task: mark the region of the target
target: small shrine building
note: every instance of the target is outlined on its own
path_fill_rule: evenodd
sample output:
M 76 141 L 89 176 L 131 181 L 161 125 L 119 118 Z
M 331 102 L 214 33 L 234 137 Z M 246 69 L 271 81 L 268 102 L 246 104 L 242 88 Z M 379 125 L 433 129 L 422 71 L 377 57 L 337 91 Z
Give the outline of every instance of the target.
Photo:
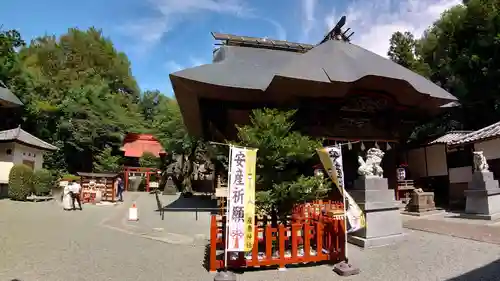
M 124 157 L 138 158 L 142 157 L 144 153 L 150 153 L 156 157 L 160 157 L 166 154 L 165 150 L 160 143 L 153 135 L 149 134 L 128 133 L 124 138 L 123 145 L 121 149 L 124 153 Z

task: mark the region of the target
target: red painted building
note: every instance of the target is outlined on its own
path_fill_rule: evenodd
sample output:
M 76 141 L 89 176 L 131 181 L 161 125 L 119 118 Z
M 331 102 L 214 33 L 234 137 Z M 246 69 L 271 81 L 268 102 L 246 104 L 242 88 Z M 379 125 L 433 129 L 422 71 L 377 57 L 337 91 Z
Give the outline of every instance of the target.
M 159 141 L 151 134 L 146 134 L 128 133 L 124 139 L 123 144 L 121 150 L 124 151 L 124 157 L 139 158 L 145 153 L 148 152 L 160 158 L 162 155 L 166 155 L 166 153 Z
M 125 189 L 129 190 L 130 186 L 129 185 L 132 177 L 139 177 L 145 179 L 145 191 L 150 192 L 150 185 L 151 175 L 156 174 L 160 171 L 155 168 L 139 167 L 139 158 L 143 156 L 144 153 L 150 153 L 157 157 L 161 157 L 167 154 L 166 152 L 160 143 L 153 135 L 149 134 L 128 133 L 125 137 L 121 149 L 124 153 L 124 155 L 127 159 L 123 170 Z

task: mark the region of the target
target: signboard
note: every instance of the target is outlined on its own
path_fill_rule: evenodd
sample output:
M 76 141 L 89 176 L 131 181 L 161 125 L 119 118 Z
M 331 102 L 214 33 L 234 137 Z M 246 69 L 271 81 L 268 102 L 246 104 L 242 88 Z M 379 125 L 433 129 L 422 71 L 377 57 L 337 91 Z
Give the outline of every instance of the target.
M 401 168 L 403 167 L 397 169 L 397 178 L 400 182 L 401 181 L 406 179 L 406 172 L 405 168 Z
M 215 196 L 219 198 L 227 198 L 228 194 L 228 188 L 226 187 L 222 187 L 220 188 L 216 188 L 215 191 Z

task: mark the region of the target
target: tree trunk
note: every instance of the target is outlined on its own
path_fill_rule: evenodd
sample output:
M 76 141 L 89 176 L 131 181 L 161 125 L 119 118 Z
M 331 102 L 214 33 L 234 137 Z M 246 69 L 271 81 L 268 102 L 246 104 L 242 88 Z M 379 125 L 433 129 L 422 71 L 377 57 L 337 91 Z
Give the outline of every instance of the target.
M 191 177 L 192 179 L 193 166 L 193 162 L 191 158 L 191 156 L 189 156 L 186 162 L 186 166 L 187 168 L 186 173 L 184 177 L 183 186 L 184 190 L 183 191 L 187 193 L 193 193 L 192 184 Z
M 185 166 L 185 154 L 181 154 L 180 157 L 179 167 L 179 171 L 177 175 L 176 174 L 177 182 L 181 185 L 179 188 L 179 189 L 182 193 L 184 190 L 184 184 L 185 172 L 184 174 Z

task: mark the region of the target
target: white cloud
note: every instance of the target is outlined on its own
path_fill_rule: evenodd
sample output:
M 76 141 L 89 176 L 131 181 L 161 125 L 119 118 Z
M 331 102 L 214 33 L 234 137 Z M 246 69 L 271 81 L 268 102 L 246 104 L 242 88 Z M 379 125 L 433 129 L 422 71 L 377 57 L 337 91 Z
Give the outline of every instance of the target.
M 198 57 L 190 56 L 187 60 L 182 63 L 177 62 L 179 61 L 171 60 L 167 61 L 164 65 L 168 72 L 174 72 L 189 68 L 195 67 L 209 63 L 207 60 Z
M 302 25 L 303 37 L 303 41 L 307 41 L 309 34 L 315 25 L 316 21 L 315 14 L 316 3 L 317 4 L 316 0 L 302 0 Z
M 333 10 L 330 14 L 325 17 L 324 22 L 329 28 L 333 27 L 342 15 L 347 15 L 347 21 L 345 27 L 350 27 L 352 31 L 357 32 L 352 36 L 353 43 L 357 44 L 365 48 L 382 56 L 386 57 L 389 46 L 389 41 L 392 34 L 397 31 L 408 31 L 412 33 L 417 37 L 421 36 L 427 27 L 437 20 L 442 12 L 462 2 L 461 0 L 386 0 L 370 1 L 364 0 L 351 2 L 347 9 L 343 11 Z
M 154 43 L 160 40 L 162 35 L 169 30 L 169 22 L 165 18 L 161 17 L 156 17 L 158 18 L 145 19 L 135 22 L 128 23 L 120 27 L 120 31 L 124 33 L 139 36 L 141 41 L 145 43 Z
M 247 7 L 243 0 L 150 0 L 151 5 L 158 15 L 154 17 L 126 24 L 120 28 L 122 32 L 136 39 L 143 50 L 160 41 L 163 36 L 177 25 L 184 21 L 188 20 L 194 13 L 207 12 L 230 15 L 237 17 L 247 17 L 252 15 L 252 10 Z
M 165 64 L 166 69 L 170 72 L 176 72 L 181 70 L 185 68 L 180 64 L 175 61 L 171 60 L 172 61 L 167 61 Z
M 278 22 L 274 20 L 270 19 L 264 19 L 273 25 L 275 29 L 277 35 L 273 36 L 273 39 L 283 40 L 286 40 L 287 34 L 285 28 Z
M 187 14 L 200 11 L 206 11 L 224 14 L 229 14 L 239 16 L 243 16 L 247 15 L 250 11 L 242 1 L 238 0 L 152 0 L 153 5 L 164 15 Z
M 189 58 L 190 66 L 188 67 L 195 67 L 206 64 L 208 63 L 204 60 L 196 57 L 191 57 Z

